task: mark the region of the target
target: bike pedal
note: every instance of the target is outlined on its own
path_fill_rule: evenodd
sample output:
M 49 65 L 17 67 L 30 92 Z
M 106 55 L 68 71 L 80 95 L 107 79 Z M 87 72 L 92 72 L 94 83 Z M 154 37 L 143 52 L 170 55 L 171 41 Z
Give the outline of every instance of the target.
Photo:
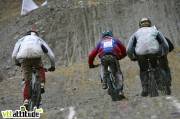
M 41 94 L 45 93 L 45 89 L 43 88 L 41 88 Z

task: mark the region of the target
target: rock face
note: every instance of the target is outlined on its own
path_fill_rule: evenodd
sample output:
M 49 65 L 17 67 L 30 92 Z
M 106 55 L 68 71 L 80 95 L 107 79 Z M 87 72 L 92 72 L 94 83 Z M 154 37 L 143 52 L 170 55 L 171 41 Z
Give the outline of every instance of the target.
M 1 42 L 0 61 L 3 65 L 0 67 L 4 67 L 5 61 L 9 65 L 11 65 L 11 58 L 10 56 L 17 38 L 22 35 L 31 28 L 32 24 L 36 24 L 37 29 L 40 31 L 41 36 L 48 42 L 55 52 L 57 64 L 68 64 L 86 58 L 88 53 L 95 45 L 99 38 L 100 34 L 103 30 L 109 29 L 113 30 L 115 36 L 119 37 L 126 44 L 131 35 L 138 27 L 138 23 L 140 18 L 145 17 L 150 17 L 152 20 L 152 24 L 155 24 L 176 46 L 180 46 L 180 41 L 178 40 L 180 31 L 180 17 L 179 13 L 180 9 L 180 1 L 176 0 L 122 0 L 114 0 L 110 1 L 106 0 L 63 0 L 59 1 L 57 0 L 49 1 L 48 7 L 47 5 L 25 16 L 10 17 L 9 23 L 3 21 L 0 28 L 1 29 L 0 36 Z M 3 0 L 1 5 L 12 5 L 9 2 Z M 21 4 L 17 1 L 11 6 L 19 5 Z M 8 6 L 4 8 L 8 10 Z M 14 14 L 17 14 L 17 9 Z M 2 12 L 1 14 L 5 16 Z M 7 16 L 10 14 L 6 14 Z

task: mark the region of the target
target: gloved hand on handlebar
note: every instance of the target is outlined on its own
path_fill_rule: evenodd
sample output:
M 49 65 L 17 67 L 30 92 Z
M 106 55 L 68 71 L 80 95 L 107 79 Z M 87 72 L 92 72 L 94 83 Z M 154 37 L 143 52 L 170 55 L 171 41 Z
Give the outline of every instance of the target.
M 133 58 L 133 59 L 130 60 L 132 61 L 137 61 L 137 58 Z
M 55 71 L 55 66 L 51 66 L 48 70 L 49 71 Z
M 94 63 L 93 65 L 89 65 L 89 68 L 94 68 L 95 67 Z
M 15 63 L 15 65 L 21 67 L 21 62 L 20 64 L 17 60 Z
M 17 60 L 15 60 L 15 65 L 21 67 L 21 63 Z
M 94 65 L 89 65 L 89 68 L 95 68 L 99 66 L 100 64 L 95 65 L 93 64 Z

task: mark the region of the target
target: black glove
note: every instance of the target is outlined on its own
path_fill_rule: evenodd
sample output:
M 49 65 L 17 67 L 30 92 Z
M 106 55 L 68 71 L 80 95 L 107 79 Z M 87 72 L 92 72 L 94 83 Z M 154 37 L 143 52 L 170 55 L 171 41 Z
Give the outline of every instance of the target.
M 16 63 L 15 65 L 21 67 L 21 64 L 20 63 Z
M 95 65 L 89 65 L 89 68 L 95 68 Z
M 138 59 L 135 58 L 131 59 L 131 61 L 138 61 L 136 60 Z
M 137 56 L 135 52 L 135 50 L 131 59 L 130 57 L 131 61 L 137 61 Z
M 48 70 L 49 71 L 55 71 L 55 66 L 51 66 Z
M 21 67 L 21 63 L 16 59 L 15 60 L 15 65 Z
M 166 56 L 166 52 L 165 47 L 164 49 L 162 45 L 160 45 L 160 49 L 158 53 L 157 52 L 157 57 L 159 57 L 159 58 L 164 56 L 165 54 Z

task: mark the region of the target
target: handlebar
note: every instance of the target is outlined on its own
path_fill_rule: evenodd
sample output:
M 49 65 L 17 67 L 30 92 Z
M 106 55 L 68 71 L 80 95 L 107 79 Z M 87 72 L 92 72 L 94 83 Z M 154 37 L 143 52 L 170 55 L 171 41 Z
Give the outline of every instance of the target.
M 48 72 L 48 69 L 43 67 L 44 71 L 47 72 Z
M 94 64 L 94 68 L 96 68 L 100 66 L 100 64 L 96 64 L 95 66 Z
M 95 68 L 99 66 L 101 64 L 98 64 L 94 65 L 88 67 L 90 68 Z
M 47 71 L 51 72 L 55 70 L 55 66 L 54 68 L 50 67 L 51 68 L 45 68 L 43 67 L 45 72 L 49 72 Z
M 51 70 L 49 70 L 50 68 L 43 67 L 39 67 L 38 71 L 39 70 L 44 70 L 44 72 L 47 72 Z M 33 67 L 31 68 L 35 69 L 37 68 Z

